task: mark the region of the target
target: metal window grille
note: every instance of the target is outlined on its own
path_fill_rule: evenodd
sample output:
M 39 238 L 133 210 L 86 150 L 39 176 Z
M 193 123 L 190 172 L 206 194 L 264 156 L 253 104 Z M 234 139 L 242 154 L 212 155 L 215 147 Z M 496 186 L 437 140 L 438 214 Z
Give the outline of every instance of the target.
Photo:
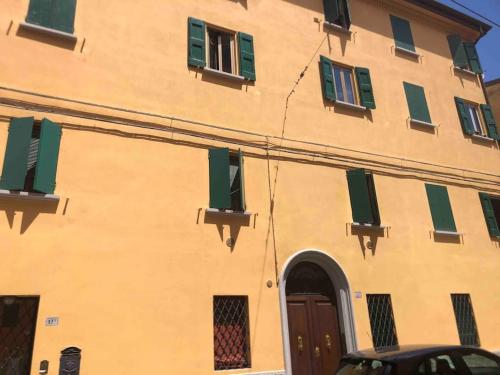
M 396 330 L 392 307 L 391 298 L 389 294 L 373 294 L 367 295 L 368 309 L 372 334 L 374 348 L 398 345 L 397 335 Z
M 35 330 L 39 299 L 36 297 L 0 297 L 0 374 L 30 375 L 30 371 Z
M 469 294 L 451 294 L 452 301 L 461 345 L 466 345 L 479 346 L 479 340 L 475 318 L 472 306 L 471 299 Z
M 249 330 L 248 315 L 248 296 L 214 296 L 213 304 L 214 314 L 214 354 L 215 370 L 222 370 L 244 368 L 250 368 L 250 362 Z

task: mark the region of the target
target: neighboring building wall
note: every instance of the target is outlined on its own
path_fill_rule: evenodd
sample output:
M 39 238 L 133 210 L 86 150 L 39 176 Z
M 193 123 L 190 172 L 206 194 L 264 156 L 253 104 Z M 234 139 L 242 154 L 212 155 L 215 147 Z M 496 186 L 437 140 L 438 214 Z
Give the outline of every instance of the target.
M 495 80 L 491 81 L 485 83 L 486 92 L 489 100 L 489 103 L 493 111 L 494 116 L 497 121 L 497 129 L 498 127 L 498 122 L 500 118 L 500 78 Z M 500 132 L 500 127 L 499 130 Z
M 477 191 L 500 194 L 498 144 L 471 139 L 463 134 L 453 98 L 459 96 L 478 103 L 486 102 L 477 77 L 454 72 L 446 35 L 457 32 L 472 40 L 478 36 L 470 30 L 415 7 L 396 2 L 351 1 L 352 35 L 326 31 L 315 19 L 323 19 L 322 1 L 165 1 L 140 0 L 135 2 L 86 0 L 78 3 L 75 32 L 79 39 L 74 47 L 53 38 L 18 29 L 26 14 L 28 0 L 3 0 L 0 23 L 9 27 L 0 36 L 0 72 L 0 151 L 5 149 L 10 117 L 47 117 L 63 126 L 56 190 L 60 203 L 0 198 L 1 259 L 0 295 L 40 295 L 40 303 L 34 348 L 32 375 L 45 358 L 56 369 L 61 349 L 71 346 L 82 348 L 82 374 L 181 373 L 187 375 L 214 374 L 212 302 L 214 295 L 248 295 L 252 367 L 243 373 L 284 369 L 279 289 L 276 284 L 288 260 L 302 249 L 318 249 L 336 260 L 346 273 L 352 292 L 361 291 L 361 298 L 352 297 L 358 349 L 372 346 L 366 293 L 391 293 L 399 344 L 459 343 L 450 293 L 470 293 L 483 348 L 500 348 L 500 289 L 498 285 L 499 243 L 488 235 Z M 187 18 L 191 16 L 231 29 L 247 32 L 254 36 L 257 81 L 253 84 L 235 82 L 187 68 Z M 243 150 L 245 157 L 245 184 L 248 218 L 208 215 L 208 150 L 211 146 Z M 370 68 L 377 108 L 363 114 L 326 103 L 322 96 L 319 69 L 319 53 L 341 63 Z M 384 231 L 353 230 L 345 170 L 361 166 L 373 171 Z M 434 240 L 424 182 L 447 185 L 460 238 Z M 424 86 L 435 131 L 411 127 L 402 81 Z M 410 19 L 419 60 L 395 55 L 389 13 Z M 45 317 L 59 316 L 59 326 L 45 327 Z M 312 62 L 290 97 L 291 88 L 312 57 Z M 172 116 L 190 123 L 146 114 Z M 237 241 L 231 249 L 225 242 L 231 237 Z

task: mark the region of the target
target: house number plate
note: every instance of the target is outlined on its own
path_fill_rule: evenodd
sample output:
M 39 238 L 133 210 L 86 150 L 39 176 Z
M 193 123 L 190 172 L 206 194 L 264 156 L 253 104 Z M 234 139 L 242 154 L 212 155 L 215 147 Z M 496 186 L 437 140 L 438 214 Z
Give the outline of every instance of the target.
M 48 326 L 58 326 L 59 322 L 59 317 L 47 317 L 45 321 L 45 325 Z

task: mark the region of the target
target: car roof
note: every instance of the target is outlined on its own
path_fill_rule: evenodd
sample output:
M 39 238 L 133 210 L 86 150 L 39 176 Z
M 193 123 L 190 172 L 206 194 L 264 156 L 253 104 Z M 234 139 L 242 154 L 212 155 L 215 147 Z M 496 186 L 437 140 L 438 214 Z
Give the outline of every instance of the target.
M 472 347 L 457 345 L 403 345 L 401 346 L 395 346 L 376 349 L 371 349 L 358 351 L 347 354 L 343 357 L 346 358 L 358 359 L 360 358 L 373 359 L 390 362 L 397 362 L 413 358 L 413 359 L 422 357 L 431 354 L 462 349 L 482 350 L 476 347 Z

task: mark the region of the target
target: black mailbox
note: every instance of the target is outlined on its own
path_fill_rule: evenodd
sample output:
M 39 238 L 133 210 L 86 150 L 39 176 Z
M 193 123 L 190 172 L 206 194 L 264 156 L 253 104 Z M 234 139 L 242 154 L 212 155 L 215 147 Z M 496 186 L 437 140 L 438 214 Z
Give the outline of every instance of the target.
M 59 375 L 79 375 L 80 371 L 81 349 L 74 347 L 70 347 L 61 351 Z

